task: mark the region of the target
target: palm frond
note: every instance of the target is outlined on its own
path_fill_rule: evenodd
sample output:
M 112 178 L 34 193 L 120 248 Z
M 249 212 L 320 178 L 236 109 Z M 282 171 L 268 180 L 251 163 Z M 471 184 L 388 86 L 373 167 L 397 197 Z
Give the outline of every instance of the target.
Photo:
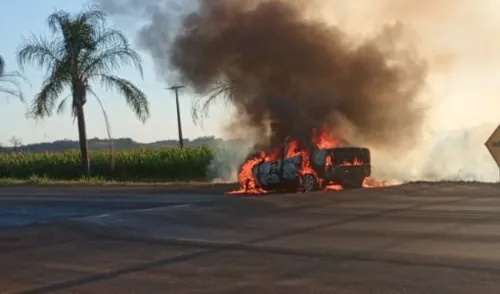
M 56 114 L 61 114 L 65 111 L 67 102 L 68 100 L 68 98 L 66 98 L 62 100 L 59 104 L 56 111 L 58 113 Z
M 94 75 L 105 74 L 117 70 L 124 65 L 132 65 L 137 69 L 142 77 L 143 77 L 142 61 L 139 53 L 132 49 L 125 37 L 120 31 L 113 30 L 106 31 L 96 39 L 96 44 L 97 48 L 102 50 L 89 51 L 84 57 L 82 61 L 83 65 L 83 76 L 88 77 Z
M 127 103 L 141 122 L 145 123 L 150 115 L 149 107 L 149 103 L 145 94 L 133 84 L 129 81 L 125 79 L 114 76 L 106 75 L 97 75 L 93 78 L 98 78 L 100 82 L 103 87 L 109 90 L 117 90 L 125 99 Z
M 97 35 L 99 35 L 98 32 L 104 29 L 105 19 L 106 16 L 104 12 L 100 10 L 97 5 L 90 5 L 78 14 L 74 16 L 72 24 L 74 24 L 75 34 L 79 39 L 84 48 L 92 50 L 96 50 L 95 37 Z
M 62 99 L 57 108 L 56 111 L 57 114 L 61 114 L 65 112 L 70 96 L 69 95 Z M 72 110 L 72 115 L 73 117 L 76 116 L 75 106 L 73 103 L 72 107 L 73 111 Z
M 93 4 L 83 9 L 83 11 L 76 15 L 75 18 L 76 22 L 80 24 L 89 24 L 91 28 L 92 27 L 97 27 L 102 24 L 104 24 L 106 18 L 106 14 L 100 9 L 98 5 Z
M 191 111 L 192 118 L 195 125 L 203 126 L 203 119 L 208 117 L 210 108 L 212 104 L 216 102 L 215 96 L 211 96 L 207 97 L 205 96 L 201 96 L 197 98 L 193 104 Z
M 207 96 L 202 96 L 197 99 L 192 108 L 192 119 L 195 124 L 202 124 L 203 119 L 209 116 L 210 107 L 217 102 L 219 97 L 222 97 L 224 102 L 227 103 L 234 100 L 236 94 L 237 88 L 235 82 L 217 81 L 213 85 L 207 92 Z
M 58 32 L 65 33 L 69 33 L 69 26 L 71 18 L 71 16 L 69 13 L 62 10 L 58 10 L 50 15 L 47 19 L 47 23 L 50 30 L 53 34 L 57 34 Z
M 30 113 L 36 118 L 43 118 L 51 115 L 57 99 L 62 93 L 64 89 L 64 84 L 62 81 L 54 79 L 49 79 L 44 82 L 41 91 L 36 95 L 31 107 Z
M 28 63 L 35 64 L 38 68 L 42 69 L 46 69 L 48 73 L 56 64 L 61 62 L 62 50 L 60 42 L 56 39 L 52 41 L 47 41 L 49 40 L 39 37 L 33 36 L 27 40 L 25 44 L 20 47 L 17 54 L 17 60 L 21 70 L 24 70 L 24 66 Z
M 102 101 L 90 87 L 88 87 L 87 90 L 88 91 L 96 98 L 102 111 L 104 117 L 107 134 L 110 145 L 111 161 L 111 169 L 114 169 L 116 161 L 116 158 L 114 146 L 114 142 L 112 138 L 111 131 L 111 126 L 108 115 L 106 111 L 102 102 Z
M 90 58 L 86 62 L 84 69 L 84 76 L 89 77 L 93 75 L 99 75 L 104 74 L 115 71 L 119 69 L 124 65 L 133 65 L 139 72 L 142 79 L 143 75 L 143 71 L 141 63 L 141 57 L 137 52 L 130 48 L 121 48 L 117 47 L 102 52 Z
M 12 71 L 14 72 L 3 72 L 5 73 L 1 76 L 0 77 L 0 81 L 14 80 L 17 84 L 19 79 L 24 81 L 25 82 L 31 87 L 31 83 L 30 82 L 24 75 L 17 71 Z
M 31 116 L 40 119 L 51 116 L 57 100 L 64 91 L 65 87 L 70 85 L 72 81 L 71 69 L 69 65 L 69 61 L 67 57 L 62 61 L 58 61 L 52 65 L 52 67 L 46 69 L 49 71 L 47 76 L 42 84 L 42 89 L 35 97 L 33 101 L 29 112 Z M 58 114 L 63 111 L 66 97 L 58 106 L 56 110 Z M 73 117 L 74 115 L 74 104 L 73 106 Z
M 104 18 L 99 17 L 99 12 L 91 10 L 82 12 L 76 15 L 72 15 L 64 11 L 59 10 L 55 12 L 48 17 L 48 25 L 52 33 L 57 38 L 64 48 L 64 54 L 68 56 L 72 61 L 73 68 L 77 68 L 77 60 L 79 55 L 86 50 L 93 50 L 93 37 L 96 31 L 93 25 Z
M 29 82 L 24 76 L 17 72 L 7 73 L 4 72 L 3 75 L 0 75 L 0 92 L 19 99 L 23 104 L 25 101 L 24 96 L 21 89 L 21 83 L 18 81 L 21 79 L 25 81 L 29 84 Z
M 117 70 L 122 65 L 133 65 L 140 73 L 142 78 L 143 74 L 140 55 L 136 51 L 132 49 L 127 39 L 121 31 L 113 29 L 104 28 L 96 32 L 94 41 L 95 45 L 95 50 L 88 51 L 81 62 L 85 64 L 83 72 L 84 71 L 86 75 L 99 74 L 109 74 L 110 71 Z
M 18 89 L 13 89 L 0 85 L 0 93 L 5 94 L 8 96 L 16 97 L 17 98 L 22 101 L 24 101 L 24 98 L 22 92 Z
M 114 29 L 106 28 L 102 28 L 96 32 L 94 38 L 94 42 L 96 45 L 96 51 L 106 50 L 115 47 L 129 47 L 129 43 L 125 36 L 121 31 Z
M 18 52 L 17 56 L 20 67 L 24 68 L 24 64 L 31 63 L 36 65 L 40 68 L 46 70 L 45 79 L 42 86 L 42 90 L 36 95 L 29 112 L 33 116 L 37 118 L 43 118 L 52 114 L 52 110 L 58 97 L 62 92 L 65 85 L 72 80 L 71 73 L 70 61 L 68 57 L 64 55 L 64 48 L 59 41 L 55 40 L 50 42 L 43 38 L 32 37 L 29 43 L 26 43 Z

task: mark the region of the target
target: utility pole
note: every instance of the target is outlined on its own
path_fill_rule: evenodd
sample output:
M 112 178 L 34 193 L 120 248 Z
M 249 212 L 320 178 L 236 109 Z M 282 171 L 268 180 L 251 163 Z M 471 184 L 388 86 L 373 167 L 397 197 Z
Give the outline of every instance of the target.
M 178 131 L 179 143 L 179 147 L 182 148 L 184 147 L 183 141 L 182 128 L 180 115 L 180 111 L 178 94 L 178 90 L 184 88 L 185 86 L 180 85 L 176 85 L 166 89 L 172 90 L 175 92 L 176 100 L 177 119 L 178 125 Z

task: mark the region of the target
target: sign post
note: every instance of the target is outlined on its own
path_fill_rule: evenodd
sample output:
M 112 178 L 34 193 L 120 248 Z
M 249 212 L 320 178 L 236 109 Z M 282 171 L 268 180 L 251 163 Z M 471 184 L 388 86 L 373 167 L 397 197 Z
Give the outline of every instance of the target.
M 485 145 L 488 150 L 497 164 L 498 168 L 499 168 L 499 182 L 500 180 L 500 125 L 499 125 L 485 143 Z

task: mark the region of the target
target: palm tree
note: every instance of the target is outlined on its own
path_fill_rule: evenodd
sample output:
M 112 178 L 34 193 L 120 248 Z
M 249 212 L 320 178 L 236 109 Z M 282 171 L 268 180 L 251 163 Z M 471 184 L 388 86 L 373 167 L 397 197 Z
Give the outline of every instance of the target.
M 72 15 L 63 11 L 57 11 L 48 17 L 48 26 L 52 33 L 52 38 L 33 37 L 18 50 L 18 61 L 21 68 L 28 62 L 33 63 L 42 69 L 46 69 L 46 76 L 43 82 L 41 91 L 35 96 L 30 112 L 37 118 L 43 118 L 51 115 L 59 98 L 63 93 L 65 89 L 69 89 L 70 95 L 62 100 L 57 107 L 57 112 L 62 113 L 69 97 L 71 102 L 72 117 L 77 120 L 82 164 L 83 164 L 86 176 L 90 176 L 90 167 L 84 110 L 88 93 L 95 97 L 103 109 L 109 136 L 109 124 L 106 113 L 102 107 L 102 103 L 95 93 L 92 83 L 97 83 L 107 89 L 113 89 L 123 96 L 130 107 L 141 122 L 145 123 L 149 116 L 149 106 L 147 98 L 144 93 L 128 80 L 110 74 L 113 70 L 117 70 L 122 65 L 134 65 L 142 76 L 141 56 L 132 49 L 124 35 L 118 30 L 107 28 L 105 24 L 106 15 L 95 6 L 91 6 L 82 12 Z
M 2 56 L 0 56 L 0 93 L 6 94 L 8 96 L 18 97 L 21 101 L 24 101 L 23 95 L 21 90 L 21 86 L 18 80 L 20 78 L 24 78 L 17 72 L 5 72 L 5 62 Z

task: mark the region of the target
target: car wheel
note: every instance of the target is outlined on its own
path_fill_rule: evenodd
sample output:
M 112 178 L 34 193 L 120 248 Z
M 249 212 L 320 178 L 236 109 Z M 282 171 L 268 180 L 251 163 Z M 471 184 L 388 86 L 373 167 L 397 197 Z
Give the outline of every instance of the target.
M 302 187 L 305 192 L 309 192 L 314 191 L 318 189 L 318 182 L 316 176 L 315 176 L 312 174 L 307 174 L 302 177 Z

